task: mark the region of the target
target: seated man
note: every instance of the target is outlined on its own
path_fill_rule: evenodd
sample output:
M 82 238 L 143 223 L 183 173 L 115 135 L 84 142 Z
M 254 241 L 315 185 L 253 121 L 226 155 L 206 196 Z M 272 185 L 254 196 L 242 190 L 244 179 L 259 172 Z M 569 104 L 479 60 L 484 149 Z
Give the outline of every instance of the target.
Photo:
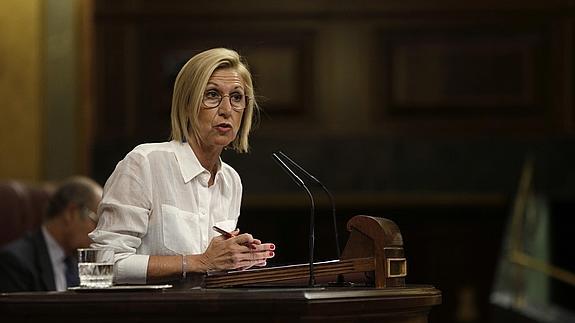
M 95 182 L 85 177 L 74 177 L 63 182 L 58 188 L 50 200 L 42 227 L 36 231 L 6 245 L 0 251 L 0 292 L 37 291 L 64 291 L 67 287 L 77 285 L 79 281 L 77 267 L 77 248 L 89 247 L 91 241 L 87 234 L 96 228 L 97 220 L 97 207 L 102 197 L 102 187 Z

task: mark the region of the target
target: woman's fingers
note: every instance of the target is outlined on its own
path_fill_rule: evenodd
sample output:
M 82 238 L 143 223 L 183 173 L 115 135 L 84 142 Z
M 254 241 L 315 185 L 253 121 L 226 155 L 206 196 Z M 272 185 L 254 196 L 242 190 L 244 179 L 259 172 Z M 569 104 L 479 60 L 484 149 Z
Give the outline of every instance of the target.
M 255 239 L 249 234 L 243 234 L 235 237 L 235 242 L 238 244 L 247 246 L 251 249 L 258 249 L 254 247 L 257 245 L 261 245 L 261 240 L 257 239 Z
M 250 249 L 248 252 L 243 252 L 236 258 L 237 262 L 235 264 L 235 268 L 244 270 L 253 266 L 265 266 L 267 259 L 271 258 L 275 256 L 275 252 L 266 249 L 264 250 L 255 251 Z
M 263 261 L 255 262 L 251 263 L 249 266 L 238 268 L 240 270 L 246 270 L 251 268 L 255 266 L 258 267 L 263 267 L 267 265 L 267 263 L 264 259 Z
M 238 244 L 243 245 L 248 245 L 253 243 L 255 239 L 254 239 L 252 235 L 247 233 L 245 233 L 236 236 L 230 239 L 232 241 Z
M 237 269 L 244 270 L 246 270 L 254 266 L 260 266 L 258 267 L 266 266 L 267 262 L 267 259 L 271 258 L 276 255 L 275 254 L 275 253 L 267 251 L 265 252 L 253 252 L 242 261 L 239 262 Z
M 271 251 L 262 251 L 260 252 L 250 252 L 249 254 L 245 254 L 245 256 L 244 261 L 250 264 L 250 265 L 254 265 L 261 262 L 265 262 L 266 260 L 275 256 L 275 253 Z
M 258 250 L 267 250 L 271 251 L 275 250 L 275 245 L 272 243 L 265 243 L 257 246 L 258 248 Z
M 267 263 L 267 259 L 271 258 L 275 256 L 275 245 L 272 243 L 263 243 L 258 239 L 254 239 L 252 235 L 247 233 L 239 234 L 237 229 L 231 233 L 236 235 L 228 239 L 222 236 L 214 237 L 206 252 L 207 258 L 213 268 L 221 270 L 240 269 L 246 269 L 255 266 L 265 266 Z

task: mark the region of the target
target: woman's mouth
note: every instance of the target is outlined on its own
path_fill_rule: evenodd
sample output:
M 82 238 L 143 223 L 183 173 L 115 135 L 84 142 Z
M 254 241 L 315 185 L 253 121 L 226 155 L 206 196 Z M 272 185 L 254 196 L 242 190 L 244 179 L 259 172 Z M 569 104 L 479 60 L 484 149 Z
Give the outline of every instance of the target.
M 231 124 L 225 123 L 222 123 L 218 124 L 214 127 L 217 131 L 222 132 L 226 132 L 232 130 L 232 128 Z

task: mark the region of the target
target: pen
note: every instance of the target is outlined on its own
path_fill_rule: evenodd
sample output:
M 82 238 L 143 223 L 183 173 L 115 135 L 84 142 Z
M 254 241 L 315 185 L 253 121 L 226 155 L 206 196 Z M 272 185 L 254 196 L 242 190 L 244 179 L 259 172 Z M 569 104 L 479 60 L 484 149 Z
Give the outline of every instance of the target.
M 214 225 L 213 228 L 216 231 L 222 235 L 227 239 L 232 238 L 233 236 L 232 234 Z
M 226 231 L 214 225 L 212 228 L 223 236 L 227 239 L 234 237 L 234 235 L 229 232 Z M 250 243 L 249 246 L 252 249 L 256 249 L 256 246 L 252 243 Z

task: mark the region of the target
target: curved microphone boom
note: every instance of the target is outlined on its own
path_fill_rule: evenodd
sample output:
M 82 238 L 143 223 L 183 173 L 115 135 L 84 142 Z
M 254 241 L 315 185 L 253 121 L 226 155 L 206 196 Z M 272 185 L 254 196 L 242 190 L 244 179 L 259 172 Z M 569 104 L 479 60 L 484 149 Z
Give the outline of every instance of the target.
M 315 226 L 314 221 L 315 215 L 315 204 L 312 193 L 305 184 L 303 180 L 296 175 L 281 159 L 276 153 L 273 153 L 272 156 L 276 162 L 292 179 L 296 184 L 304 189 L 308 196 L 310 201 L 311 214 L 310 215 L 309 242 L 309 283 L 308 281 L 309 287 L 313 287 L 315 285 L 314 262 L 314 255 L 315 233 Z
M 336 214 L 336 210 L 334 200 L 332 195 L 323 183 L 293 160 L 281 151 L 278 151 L 277 154 L 279 155 L 302 172 L 305 175 L 314 182 L 321 187 L 321 189 L 325 192 L 329 199 L 331 205 L 332 211 L 332 217 L 336 247 L 336 251 L 337 259 L 340 259 L 341 255 L 341 251 L 339 241 L 337 225 Z

